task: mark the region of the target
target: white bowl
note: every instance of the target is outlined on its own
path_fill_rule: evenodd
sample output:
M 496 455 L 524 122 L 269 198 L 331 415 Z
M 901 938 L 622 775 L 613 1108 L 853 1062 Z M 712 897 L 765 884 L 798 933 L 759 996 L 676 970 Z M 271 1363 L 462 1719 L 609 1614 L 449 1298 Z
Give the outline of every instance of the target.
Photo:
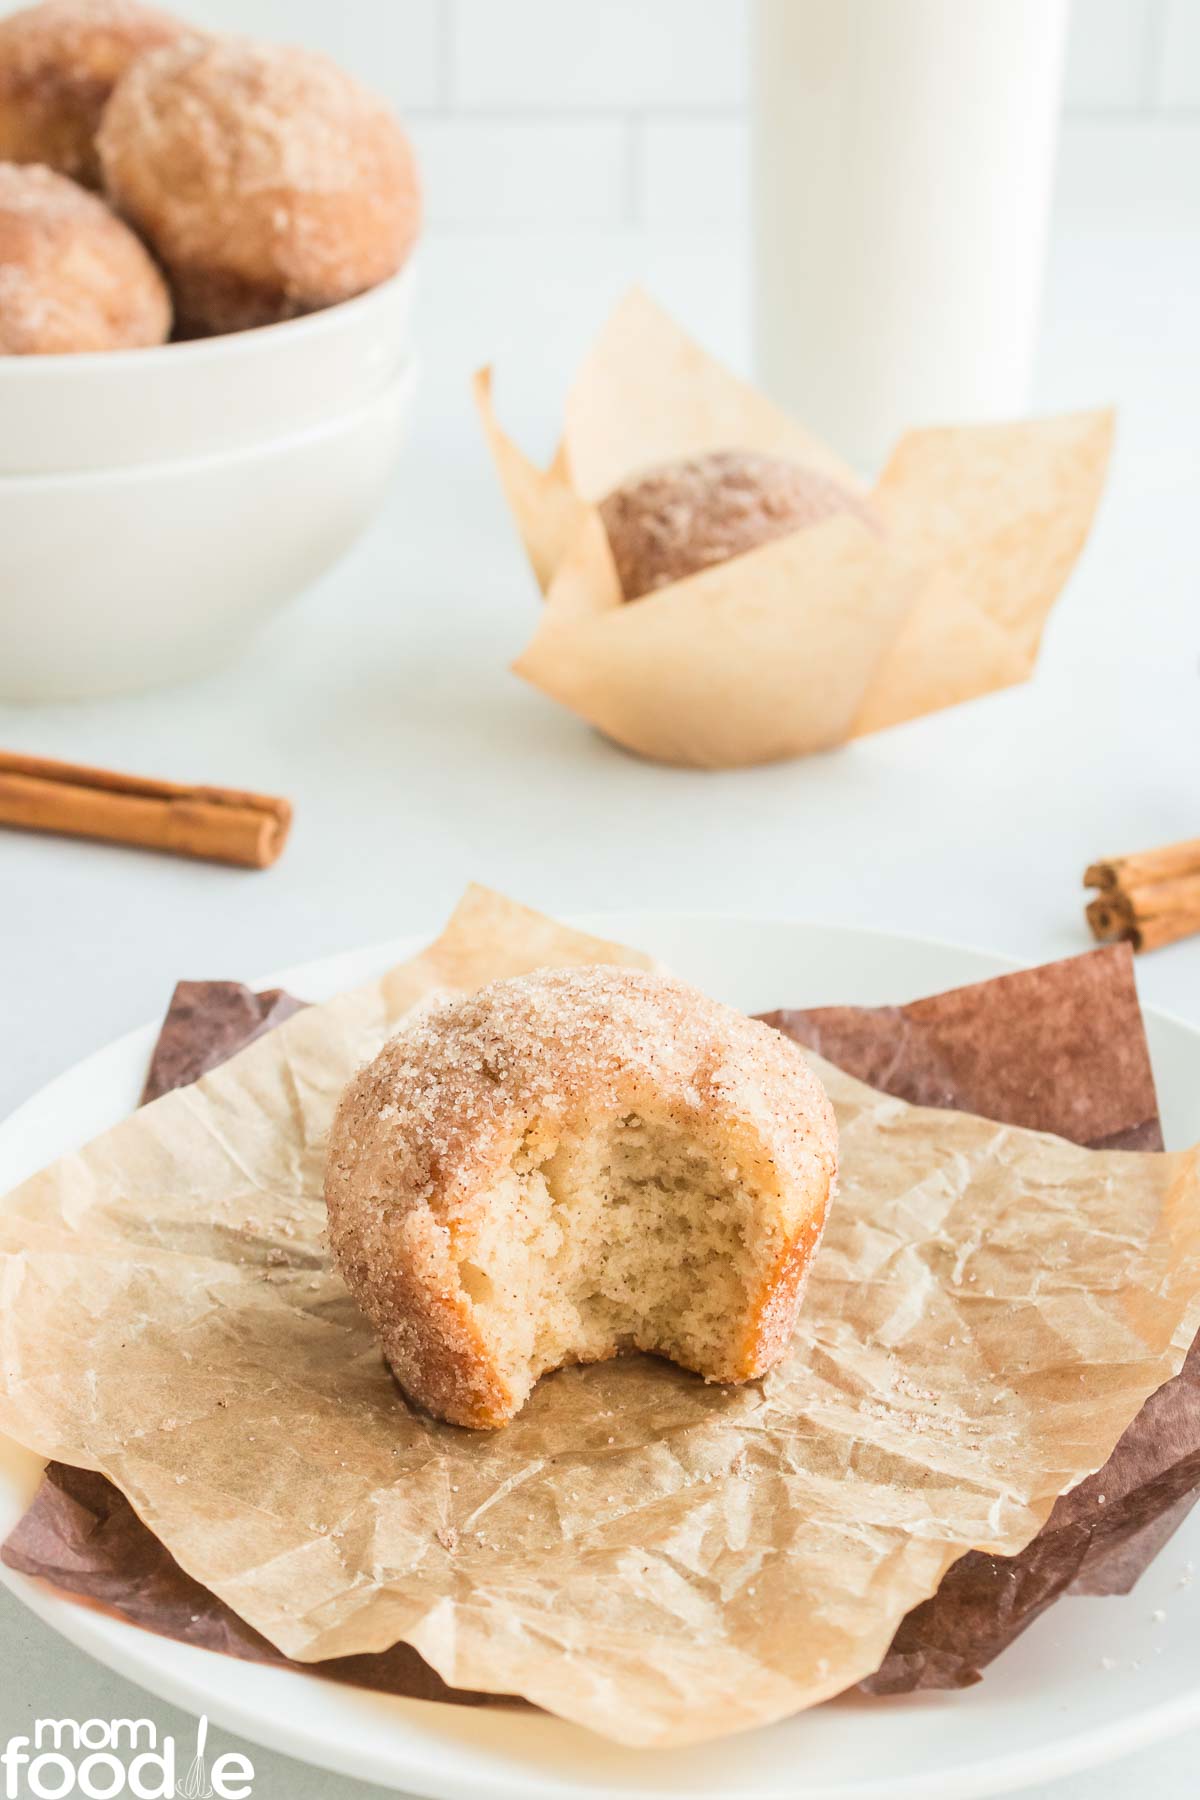
M 118 467 L 167 458 L 194 457 L 285 436 L 364 405 L 397 374 L 410 352 L 409 331 L 415 277 L 411 261 L 398 275 L 361 296 L 304 317 L 240 333 L 144 349 L 70 355 L 0 357 L 0 475 L 26 475 Z
M 369 402 L 314 427 L 220 454 L 96 472 L 0 478 L 0 699 L 27 701 L 93 697 L 199 676 L 233 658 L 264 619 L 324 572 L 364 528 L 382 499 L 400 444 L 416 373 L 411 363 Z

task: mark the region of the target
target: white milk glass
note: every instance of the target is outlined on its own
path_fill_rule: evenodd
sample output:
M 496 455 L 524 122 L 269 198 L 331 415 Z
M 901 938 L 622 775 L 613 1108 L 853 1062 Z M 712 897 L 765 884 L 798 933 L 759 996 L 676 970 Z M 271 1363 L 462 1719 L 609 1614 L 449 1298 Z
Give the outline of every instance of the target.
M 875 469 L 907 425 L 1013 416 L 1028 406 L 1053 171 L 1068 0 L 756 0 L 752 131 L 755 354 L 758 378 L 767 392 L 866 473 Z

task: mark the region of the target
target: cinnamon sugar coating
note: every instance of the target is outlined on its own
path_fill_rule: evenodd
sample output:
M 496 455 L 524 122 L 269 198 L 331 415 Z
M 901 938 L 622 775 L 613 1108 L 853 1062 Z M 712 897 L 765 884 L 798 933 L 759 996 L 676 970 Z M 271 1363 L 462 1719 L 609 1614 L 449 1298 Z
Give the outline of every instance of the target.
M 453 1423 L 485 1428 L 508 1422 L 546 1371 L 635 1349 L 655 1351 L 712 1380 L 745 1381 L 763 1373 L 786 1348 L 836 1175 L 836 1129 L 827 1097 L 802 1055 L 781 1035 L 664 976 L 606 966 L 541 971 L 438 1004 L 411 1021 L 347 1087 L 332 1127 L 326 1171 L 330 1240 L 339 1269 L 377 1331 L 394 1374 L 413 1401 Z
M 0 355 L 19 355 L 82 352 L 157 345 L 167 340 L 171 322 L 170 300 L 163 279 L 141 242 L 100 199 L 66 178 L 42 166 L 0 163 Z
M 628 602 L 778 538 L 849 511 L 875 530 L 879 526 L 867 501 L 826 474 L 774 456 L 742 450 L 712 452 L 660 466 L 622 485 L 601 501 L 599 508 L 613 554 L 624 597 Z
M 102 113 L 117 80 L 137 56 L 175 40 L 188 29 L 166 13 L 132 0 L 46 0 L 0 19 L 0 160 L 43 164 L 94 188 L 101 184 L 95 140 Z
M 276 321 L 345 300 L 385 280 L 401 267 L 416 236 L 421 211 L 415 164 L 407 138 L 385 104 L 323 55 L 287 46 L 225 38 L 182 42 L 139 59 L 118 84 L 104 117 L 98 141 L 105 184 L 120 209 L 153 246 L 172 281 L 180 327 L 191 334 L 232 331 Z

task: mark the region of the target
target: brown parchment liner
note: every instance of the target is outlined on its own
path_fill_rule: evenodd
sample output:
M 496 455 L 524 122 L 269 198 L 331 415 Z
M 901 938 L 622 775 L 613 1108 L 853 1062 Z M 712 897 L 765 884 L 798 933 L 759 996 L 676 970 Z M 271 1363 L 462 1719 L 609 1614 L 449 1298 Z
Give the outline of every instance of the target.
M 305 1003 L 277 988 L 256 993 L 237 982 L 193 981 L 178 981 L 153 1051 L 140 1101 L 143 1106 L 172 1090 L 194 1082 L 301 1009 Z
M 403 1638 L 455 1687 L 508 1688 L 629 1743 L 689 1742 L 765 1721 L 836 1692 L 877 1668 L 897 1624 L 967 1546 L 1019 1550 L 1066 1487 L 1101 1464 L 1147 1395 L 1177 1370 L 1196 1326 L 1200 1250 L 1194 1158 L 1081 1151 L 1059 1140 L 887 1099 L 823 1064 L 844 1133 L 844 1185 L 789 1364 L 752 1389 L 713 1389 L 648 1358 L 563 1373 L 543 1383 L 515 1425 L 484 1438 L 414 1417 L 387 1380 L 367 1331 L 324 1263 L 316 1192 L 323 1132 L 343 1077 L 422 993 L 541 961 L 621 955 L 475 892 L 430 953 L 357 994 L 298 1015 L 191 1088 L 169 1095 L 15 1192 L 0 1221 L 5 1331 L 0 1426 L 33 1448 L 109 1475 L 182 1566 L 282 1649 L 303 1659 L 362 1654 Z
M 1084 544 L 1103 484 L 1114 429 L 1111 411 L 1097 411 L 1037 420 L 909 431 L 897 444 L 870 497 L 887 530 L 881 537 L 847 514 L 798 532 L 626 604 L 596 505 L 610 490 L 659 463 L 718 449 L 754 449 L 821 469 L 858 490 L 862 486 L 834 453 L 703 351 L 637 289 L 617 306 L 576 375 L 567 398 L 562 442 L 548 470 L 537 469 L 501 430 L 492 407 L 490 369 L 475 377 L 476 399 L 504 492 L 545 598 L 536 634 L 514 665 L 515 671 L 629 749 L 663 762 L 727 768 L 803 755 L 1023 680 L 1032 672 L 1047 616 Z

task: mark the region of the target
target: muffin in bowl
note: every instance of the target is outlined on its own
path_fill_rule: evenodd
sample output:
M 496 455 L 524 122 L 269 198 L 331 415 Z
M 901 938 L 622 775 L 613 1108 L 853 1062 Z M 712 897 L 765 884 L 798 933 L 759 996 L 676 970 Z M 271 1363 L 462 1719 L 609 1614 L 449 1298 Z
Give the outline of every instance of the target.
M 42 166 L 0 163 L 0 355 L 32 356 L 136 348 L 164 343 L 171 328 L 171 304 L 164 280 L 140 240 L 101 200 L 64 176 Z
M 118 84 L 104 115 L 98 142 L 105 185 L 116 205 L 151 245 L 171 280 L 180 329 L 188 336 L 241 331 L 333 305 L 374 287 L 399 271 L 413 244 L 421 221 L 417 174 L 409 141 L 387 105 L 323 55 L 288 46 L 223 38 L 183 41 L 138 59 Z
M 190 29 L 163 11 L 135 0 L 45 0 L 0 18 L 0 160 L 43 164 L 88 186 L 100 187 L 100 173 L 95 141 L 103 110 L 118 79 L 138 56 L 176 40 Z

